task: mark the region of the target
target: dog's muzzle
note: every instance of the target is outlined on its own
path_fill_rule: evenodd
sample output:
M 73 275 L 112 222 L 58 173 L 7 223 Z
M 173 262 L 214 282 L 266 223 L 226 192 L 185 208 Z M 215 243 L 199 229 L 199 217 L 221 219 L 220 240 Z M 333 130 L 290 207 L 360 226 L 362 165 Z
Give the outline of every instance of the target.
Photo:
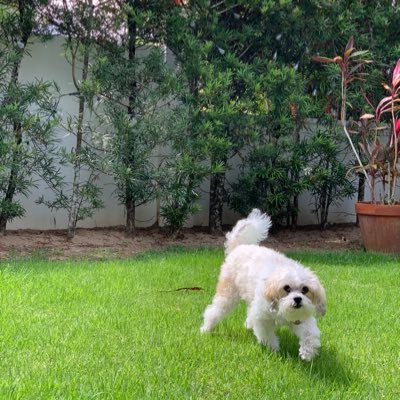
M 302 298 L 300 297 L 294 297 L 293 300 L 294 301 L 293 308 L 301 308 L 302 306 Z

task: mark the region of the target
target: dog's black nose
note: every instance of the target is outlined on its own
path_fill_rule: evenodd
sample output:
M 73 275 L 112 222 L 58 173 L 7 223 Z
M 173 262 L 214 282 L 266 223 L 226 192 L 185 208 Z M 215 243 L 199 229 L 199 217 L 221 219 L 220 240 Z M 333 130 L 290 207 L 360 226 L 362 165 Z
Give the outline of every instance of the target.
M 300 297 L 294 297 L 293 299 L 296 305 L 300 305 L 302 301 L 302 298 Z

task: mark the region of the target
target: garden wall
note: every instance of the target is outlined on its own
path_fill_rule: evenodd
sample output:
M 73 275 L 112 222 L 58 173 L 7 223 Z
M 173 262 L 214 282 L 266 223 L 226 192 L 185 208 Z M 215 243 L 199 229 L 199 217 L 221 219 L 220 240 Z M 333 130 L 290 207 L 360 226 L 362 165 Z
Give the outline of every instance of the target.
M 38 77 L 50 81 L 56 81 L 60 88 L 62 94 L 73 93 L 75 89 L 72 83 L 71 67 L 65 59 L 62 44 L 62 38 L 55 38 L 47 43 L 31 43 L 30 48 L 30 56 L 24 59 L 21 72 L 21 80 L 31 81 Z M 40 185 L 40 180 L 38 188 L 33 190 L 28 198 L 21 197 L 21 202 L 27 211 L 25 217 L 16 220 L 8 224 L 8 229 L 65 229 L 67 225 L 67 215 L 65 211 L 53 212 L 43 205 L 36 204 L 36 200 L 43 194 L 48 197 L 52 197 L 51 191 Z M 103 187 L 103 197 L 105 208 L 95 213 L 93 217 L 80 222 L 77 226 L 91 228 L 123 225 L 125 217 L 123 208 L 113 194 L 114 186 L 111 178 L 106 175 L 99 175 L 100 182 Z M 354 199 L 343 201 L 341 207 L 332 207 L 330 215 L 330 223 L 355 222 L 354 205 Z M 156 222 L 157 208 L 157 202 L 138 208 L 137 213 L 138 227 L 150 226 Z M 300 206 L 299 225 L 317 224 L 316 216 L 312 214 L 311 198 L 305 194 L 300 197 Z M 203 210 L 192 218 L 188 225 L 207 225 L 208 217 L 208 182 L 204 182 L 202 189 L 203 196 L 200 201 Z M 69 114 L 76 114 L 78 107 L 76 96 L 62 96 L 60 104 L 62 114 L 64 121 Z M 58 128 L 57 133 L 61 145 L 70 148 L 75 141 L 63 128 Z M 224 215 L 224 223 L 232 223 L 239 217 L 227 209 Z M 65 168 L 64 173 L 68 181 L 72 181 L 72 172 Z M 233 181 L 235 174 L 235 167 L 228 174 L 228 179 Z

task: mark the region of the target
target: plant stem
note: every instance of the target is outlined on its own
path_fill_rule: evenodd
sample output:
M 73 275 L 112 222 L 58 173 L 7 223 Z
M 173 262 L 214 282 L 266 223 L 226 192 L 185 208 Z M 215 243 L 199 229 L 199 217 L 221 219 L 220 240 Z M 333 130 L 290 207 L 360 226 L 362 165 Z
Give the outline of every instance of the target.
M 391 106 L 392 122 L 392 136 L 394 143 L 394 150 L 393 169 L 393 173 L 391 179 L 389 177 L 389 189 L 390 193 L 389 202 L 390 204 L 394 204 L 395 202 L 396 182 L 397 176 L 397 161 L 398 145 L 398 141 L 396 133 L 396 121 L 394 111 L 394 105 L 395 95 L 392 91 L 392 102 Z M 389 172 L 390 170 L 390 162 L 389 164 Z
M 345 81 L 344 72 L 342 72 L 342 92 L 341 115 L 341 123 L 346 136 L 349 142 L 353 152 L 359 164 L 359 165 L 362 169 L 369 187 L 372 191 L 372 186 L 369 178 L 365 170 L 365 168 L 361 161 L 361 160 L 355 147 L 346 126 L 346 86 Z

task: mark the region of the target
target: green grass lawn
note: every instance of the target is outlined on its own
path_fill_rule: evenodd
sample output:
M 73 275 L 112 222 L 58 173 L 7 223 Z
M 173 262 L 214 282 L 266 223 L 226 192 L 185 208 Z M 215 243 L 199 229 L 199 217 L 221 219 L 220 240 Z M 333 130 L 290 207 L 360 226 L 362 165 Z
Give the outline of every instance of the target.
M 314 269 L 324 283 L 328 296 L 328 312 L 319 324 L 322 332 L 322 348 L 319 356 L 311 363 L 301 362 L 297 355 L 297 340 L 285 329 L 280 331 L 282 352 L 274 354 L 257 344 L 251 332 L 246 331 L 243 325 L 245 310 L 242 306 L 217 327 L 215 333 L 201 336 L 199 332 L 203 310 L 212 297 L 223 253 L 215 250 L 181 251 L 176 250 L 145 255 L 124 261 L 75 261 L 17 260 L 0 263 L 0 399 L 285 399 L 400 399 L 400 290 L 400 258 L 357 253 L 296 253 L 290 255 Z M 172 291 L 177 288 L 195 286 L 205 289 L 201 291 Z

